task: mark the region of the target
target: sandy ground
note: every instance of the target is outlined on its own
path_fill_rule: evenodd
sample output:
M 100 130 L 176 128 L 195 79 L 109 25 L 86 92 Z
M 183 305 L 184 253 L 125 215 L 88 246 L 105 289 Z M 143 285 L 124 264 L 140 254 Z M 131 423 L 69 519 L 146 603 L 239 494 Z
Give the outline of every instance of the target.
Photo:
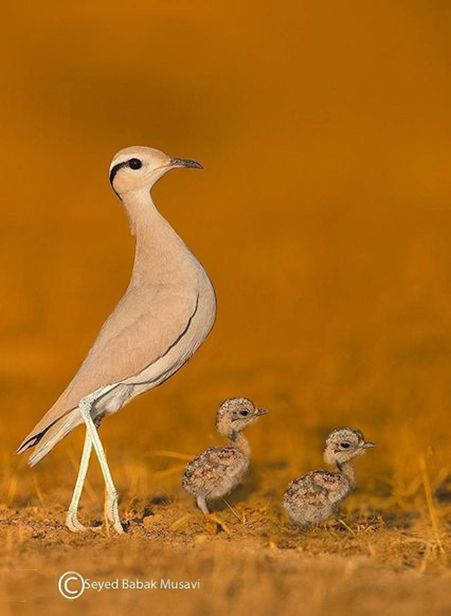
M 152 612 L 158 614 L 176 614 L 247 613 L 252 610 L 259 614 L 324 614 L 332 610 L 337 614 L 449 614 L 451 607 L 449 588 L 451 576 L 434 542 L 425 538 L 420 527 L 403 515 L 385 522 L 383 513 L 364 514 L 354 510 L 343 523 L 302 533 L 286 525 L 263 497 L 253 505 L 238 505 L 234 508 L 241 521 L 228 509 L 219 512 L 226 531 L 215 522 L 205 520 L 198 512 L 185 513 L 187 509 L 163 496 L 145 501 L 134 500 L 126 511 L 127 533 L 120 537 L 109 535 L 104 529 L 78 536 L 71 535 L 63 526 L 64 512 L 61 507 L 43 510 L 37 507 L 2 509 L 1 539 L 7 547 L 2 556 L 2 614 L 51 613 L 97 613 L 101 609 L 112 614 Z M 57 592 L 57 579 L 67 570 L 76 570 L 86 579 L 99 581 L 146 580 L 199 581 L 201 587 L 192 590 L 138 589 L 85 590 L 82 596 L 73 601 L 64 600 Z M 450 546 L 449 537 L 442 539 L 445 548 Z
M 9 503 L 0 506 L 1 574 L 1 613 L 13 615 L 35 613 L 57 614 L 78 613 L 139 614 L 150 610 L 156 614 L 249 614 L 326 614 L 332 610 L 336 614 L 449 614 L 451 609 L 450 575 L 446 553 L 451 546 L 450 503 L 451 492 L 445 479 L 434 492 L 432 519 L 423 487 L 400 500 L 383 484 L 364 479 L 372 459 L 368 456 L 360 461 L 362 486 L 350 499 L 340 516 L 323 528 L 300 531 L 288 523 L 280 505 L 280 495 L 287 480 L 293 476 L 292 466 L 283 459 L 257 460 L 243 484 L 229 498 L 227 503 L 217 502 L 215 519 L 205 519 L 178 485 L 186 454 L 154 450 L 143 457 L 147 463 L 128 468 L 114 464 L 121 496 L 121 513 L 127 533 L 120 537 L 105 527 L 102 517 L 102 482 L 97 468 L 91 472 L 81 507 L 81 520 L 98 529 L 74 536 L 64 526 L 65 509 L 75 472 L 75 461 L 62 449 L 53 455 L 64 464 L 47 463 L 39 469 L 27 470 L 22 459 L 14 459 L 15 471 L 9 470 Z M 88 589 L 74 601 L 61 598 L 56 582 L 65 571 L 75 571 L 91 582 L 111 581 L 121 586 L 117 589 Z M 199 582 L 199 589 L 122 589 L 123 580 L 154 580 L 158 587 L 162 580 Z M 258 441 L 264 424 L 249 431 L 250 440 Z M 14 476 L 30 487 L 28 495 L 13 481 Z M 120 445 L 112 449 L 120 457 Z M 136 483 L 127 486 L 132 476 Z

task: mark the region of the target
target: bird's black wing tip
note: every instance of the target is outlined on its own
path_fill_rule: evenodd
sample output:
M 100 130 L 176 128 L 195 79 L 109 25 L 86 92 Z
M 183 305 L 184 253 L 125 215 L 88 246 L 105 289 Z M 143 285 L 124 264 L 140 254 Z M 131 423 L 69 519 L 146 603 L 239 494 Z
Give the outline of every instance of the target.
M 39 436 L 34 436 L 24 441 L 18 448 L 15 453 L 18 455 L 22 453 L 28 449 L 34 447 L 39 441 L 42 435 L 37 435 Z

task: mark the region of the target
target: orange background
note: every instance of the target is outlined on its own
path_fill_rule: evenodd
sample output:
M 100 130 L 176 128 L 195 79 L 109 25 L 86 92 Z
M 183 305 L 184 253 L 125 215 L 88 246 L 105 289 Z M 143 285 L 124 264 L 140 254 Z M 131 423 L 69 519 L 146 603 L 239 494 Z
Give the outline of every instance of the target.
M 198 1 L 113 3 L 100 0 L 93 2 L 18 2 L 3 11 L 7 32 L 2 38 L 2 242 L 1 350 L 3 474 L 17 473 L 12 498 L 37 499 L 32 480 L 45 485 L 45 502 L 68 500 L 76 470 L 64 463 L 78 458 L 81 434 L 72 436 L 33 472 L 10 453 L 63 389 L 85 355 L 100 326 L 127 284 L 134 247 L 121 206 L 108 186 L 107 169 L 114 152 L 127 145 L 153 145 L 173 156 L 195 158 L 205 164 L 205 172 L 178 171 L 163 179 L 153 192 L 156 204 L 204 264 L 215 285 L 219 302 L 217 323 L 209 340 L 187 367 L 163 387 L 139 399 L 101 428 L 119 488 L 130 487 L 129 470 L 167 463 L 148 459 L 155 447 L 193 453 L 216 439 L 212 427 L 216 404 L 227 395 L 248 395 L 274 412 L 250 433 L 256 460 L 288 458 L 298 472 L 319 460 L 321 438 L 327 430 L 346 423 L 363 429 L 380 447 L 361 464 L 376 481 L 390 482 L 406 493 L 418 475 L 418 457 L 429 453 L 434 482 L 443 478 L 450 449 L 449 421 L 451 358 L 451 197 L 450 98 L 451 4 L 441 1 L 337 2 L 212 2 Z M 59 481 L 67 492 L 62 500 L 55 490 Z

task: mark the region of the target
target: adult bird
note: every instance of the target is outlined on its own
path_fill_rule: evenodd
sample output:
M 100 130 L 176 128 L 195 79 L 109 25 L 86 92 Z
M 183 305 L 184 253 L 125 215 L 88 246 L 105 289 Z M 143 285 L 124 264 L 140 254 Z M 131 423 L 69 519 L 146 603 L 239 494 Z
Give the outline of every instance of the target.
M 114 158 L 110 167 L 110 184 L 127 211 L 132 233 L 136 236 L 135 258 L 129 286 L 101 329 L 90 351 L 73 379 L 55 403 L 26 437 L 18 449 L 18 453 L 34 447 L 28 463 L 35 466 L 61 439 L 83 422 L 86 428 L 85 440 L 77 479 L 65 523 L 73 532 L 86 529 L 78 520 L 78 508 L 92 447 L 99 461 L 106 487 L 105 512 L 117 532 L 123 532 L 118 511 L 118 498 L 97 428 L 105 416 L 115 413 L 136 396 L 161 384 L 179 370 L 205 340 L 215 321 L 216 301 L 213 287 L 203 267 L 156 208 L 151 197 L 151 187 L 169 170 L 180 167 L 203 168 L 195 161 L 169 157 L 158 150 L 146 147 L 132 147 L 121 150 Z

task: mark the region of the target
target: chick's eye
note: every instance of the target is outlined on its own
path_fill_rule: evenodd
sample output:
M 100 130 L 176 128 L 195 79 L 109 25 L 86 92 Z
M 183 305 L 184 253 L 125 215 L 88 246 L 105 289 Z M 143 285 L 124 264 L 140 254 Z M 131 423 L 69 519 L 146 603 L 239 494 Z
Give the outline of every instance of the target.
M 350 447 L 350 443 L 346 442 L 344 442 L 340 444 L 340 447 L 344 449 L 348 449 Z
M 249 415 L 249 411 L 242 409 L 244 410 L 240 410 L 239 413 L 242 417 L 248 416 Z
M 142 163 L 139 159 L 135 158 L 131 158 L 128 164 L 131 169 L 136 170 L 140 169 L 142 167 Z

